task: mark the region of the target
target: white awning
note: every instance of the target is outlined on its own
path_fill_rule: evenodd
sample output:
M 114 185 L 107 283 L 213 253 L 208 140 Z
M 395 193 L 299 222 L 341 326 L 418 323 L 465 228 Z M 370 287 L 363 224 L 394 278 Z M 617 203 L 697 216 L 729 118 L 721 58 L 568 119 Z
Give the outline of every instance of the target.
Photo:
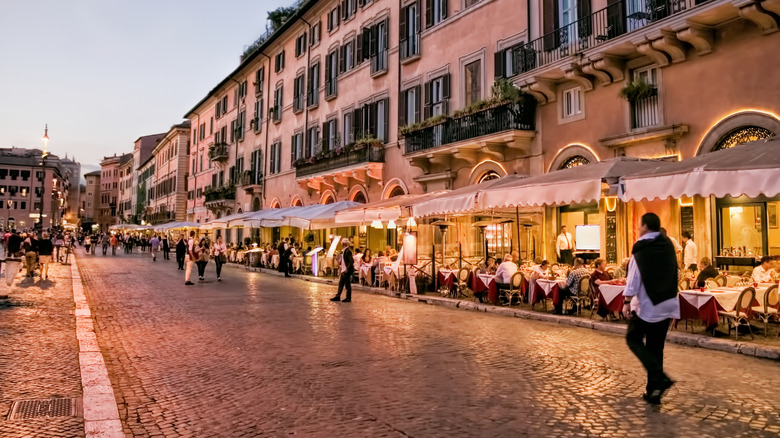
M 327 228 L 335 225 L 335 214 L 339 211 L 359 205 L 358 203 L 347 201 L 340 201 L 330 204 L 317 204 L 304 207 L 283 216 L 282 223 L 289 226 L 308 229 L 316 229 Z
M 222 217 L 223 218 L 216 219 L 210 222 L 211 225 L 216 228 L 229 227 L 230 221 L 246 218 L 254 212 L 243 212 L 241 213 L 236 213 Z
M 350 225 L 368 224 L 376 220 L 382 221 L 397 220 L 402 217 L 406 217 L 410 216 L 410 208 L 417 202 L 441 196 L 449 191 L 439 191 L 431 193 L 418 195 L 404 195 L 360 205 L 337 212 L 335 216 L 335 223 L 343 226 Z
M 485 210 L 508 207 L 543 206 L 565 205 L 599 201 L 604 191 L 618 193 L 616 188 L 619 178 L 624 175 L 629 175 L 648 169 L 656 170 L 674 164 L 666 161 L 646 160 L 624 157 L 597 162 L 572 168 L 554 171 L 542 175 L 521 179 L 508 180 L 504 183 L 499 182 L 488 190 L 481 193 L 477 201 L 477 210 Z
M 274 227 L 281 226 L 279 222 L 274 221 L 281 221 L 285 214 L 291 214 L 296 210 L 304 208 L 305 207 L 295 206 L 293 207 L 289 207 L 278 209 L 268 209 L 255 212 L 248 216 L 242 219 L 238 219 L 235 221 L 240 221 L 246 227 L 260 228 L 261 227 Z M 233 223 L 232 220 L 231 223 L 231 227 Z
M 500 183 L 506 183 L 512 180 L 518 180 L 523 178 L 516 175 L 510 175 L 497 179 L 469 186 L 416 202 L 412 205 L 413 216 L 419 218 L 436 215 L 472 212 L 475 210 L 476 202 L 479 194 Z
M 643 172 L 621 178 L 621 199 L 634 201 L 698 196 L 733 197 L 746 196 L 752 198 L 761 196 L 774 197 L 780 194 L 780 138 L 773 138 L 706 154 L 681 161 L 660 172 Z

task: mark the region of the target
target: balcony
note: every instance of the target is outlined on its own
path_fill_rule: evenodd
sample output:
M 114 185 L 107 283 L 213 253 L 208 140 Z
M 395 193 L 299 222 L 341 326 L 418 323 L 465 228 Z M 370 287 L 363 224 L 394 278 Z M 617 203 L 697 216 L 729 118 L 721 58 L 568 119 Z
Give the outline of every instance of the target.
M 634 101 L 630 103 L 631 110 L 632 128 L 635 129 L 646 128 L 655 126 L 659 124 L 659 98 L 657 92 L 651 96 Z
M 580 83 L 585 91 L 591 90 L 596 82 L 604 84 L 623 81 L 626 61 L 641 56 L 647 56 L 660 67 L 686 60 L 687 47 L 691 45 L 700 56 L 713 51 L 714 35 L 713 29 L 722 24 L 741 17 L 756 23 L 766 33 L 777 30 L 777 24 L 768 10 L 780 9 L 780 0 L 770 0 L 768 4 L 751 1 L 733 2 L 722 0 L 623 0 L 529 42 L 516 45 L 509 49 L 511 56 L 507 56 L 505 70 L 524 91 L 531 93 L 542 102 L 556 101 L 556 86 L 559 81 L 570 80 Z
M 377 140 L 367 143 L 358 143 L 344 148 L 338 147 L 334 151 L 317 153 L 318 158 L 310 158 L 306 160 L 299 160 L 296 166 L 296 176 L 300 184 L 319 191 L 325 186 L 332 188 L 337 184 L 349 187 L 351 179 L 366 184 L 369 178 L 377 180 L 381 182 L 384 159 L 384 145 Z
M 210 161 L 224 161 L 228 160 L 229 156 L 229 146 L 225 143 L 214 143 L 209 146 L 209 150 L 208 154 Z
M 255 172 L 248 170 L 242 172 L 239 176 L 237 185 L 243 188 L 248 193 L 254 192 L 259 190 L 262 186 L 263 175 L 259 172 Z
M 232 210 L 235 206 L 236 193 L 234 184 L 231 184 L 220 187 L 214 188 L 207 188 L 203 193 L 206 207 L 210 210 L 214 212 L 222 210 Z

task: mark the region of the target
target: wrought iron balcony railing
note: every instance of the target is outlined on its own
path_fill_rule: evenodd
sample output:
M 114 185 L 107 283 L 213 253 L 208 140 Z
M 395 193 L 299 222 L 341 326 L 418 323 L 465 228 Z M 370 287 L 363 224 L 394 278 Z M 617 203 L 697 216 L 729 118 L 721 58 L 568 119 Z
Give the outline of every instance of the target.
M 255 172 L 248 170 L 242 172 L 239 176 L 237 185 L 244 187 L 255 185 L 259 185 L 262 184 L 262 179 L 263 175 L 259 172 Z
M 204 191 L 204 197 L 206 203 L 217 201 L 226 200 L 235 200 L 236 196 L 235 188 L 231 183 L 230 185 L 219 187 L 215 189 L 211 189 Z
M 535 116 L 536 100 L 528 95 L 523 95 L 520 101 L 508 103 L 456 118 L 449 118 L 438 124 L 412 131 L 404 134 L 406 154 L 422 151 L 483 136 L 510 130 L 535 130 Z
M 378 145 L 376 146 L 367 146 L 360 149 L 347 151 L 339 155 L 334 151 L 332 156 L 328 157 L 324 157 L 310 163 L 306 162 L 299 164 L 296 168 L 296 177 L 302 177 L 330 171 L 354 165 L 372 163 L 384 163 L 384 145 Z
M 210 160 L 215 161 L 223 161 L 229 159 L 229 149 L 227 143 L 214 143 L 209 146 L 209 150 L 208 154 Z

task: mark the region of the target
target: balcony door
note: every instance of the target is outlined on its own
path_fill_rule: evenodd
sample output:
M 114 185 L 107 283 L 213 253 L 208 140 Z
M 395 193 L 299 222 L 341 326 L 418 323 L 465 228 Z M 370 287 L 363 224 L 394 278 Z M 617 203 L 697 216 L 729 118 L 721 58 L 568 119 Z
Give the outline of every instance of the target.
M 578 33 L 577 28 L 578 13 L 577 8 L 577 0 L 558 0 L 559 12 L 558 22 L 560 29 L 561 47 L 576 42 Z

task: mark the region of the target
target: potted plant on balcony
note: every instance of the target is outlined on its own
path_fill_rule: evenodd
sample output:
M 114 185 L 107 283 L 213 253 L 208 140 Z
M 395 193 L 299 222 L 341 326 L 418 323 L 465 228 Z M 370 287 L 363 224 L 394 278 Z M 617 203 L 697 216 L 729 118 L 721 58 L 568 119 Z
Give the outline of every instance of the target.
M 636 81 L 629 82 L 619 91 L 619 96 L 627 100 L 632 103 L 642 99 L 657 95 L 657 88 L 652 84 L 647 83 L 641 80 L 634 80 Z

